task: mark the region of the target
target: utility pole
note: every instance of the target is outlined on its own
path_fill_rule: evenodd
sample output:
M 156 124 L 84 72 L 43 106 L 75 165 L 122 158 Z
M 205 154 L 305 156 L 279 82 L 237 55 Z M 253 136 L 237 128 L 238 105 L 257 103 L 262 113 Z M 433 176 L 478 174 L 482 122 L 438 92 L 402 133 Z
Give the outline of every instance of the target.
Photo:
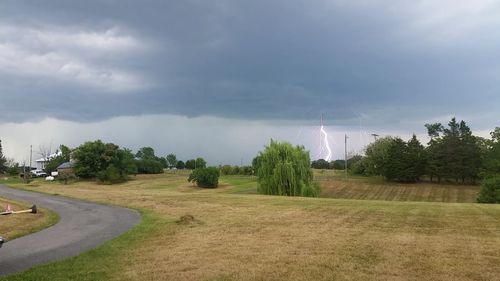
M 370 134 L 374 137 L 375 141 L 377 141 L 377 137 L 380 135 L 374 133 L 372 134 Z
M 348 137 L 346 133 L 345 136 L 345 156 L 344 154 L 345 158 L 345 176 L 346 180 L 348 176 L 347 172 L 348 174 L 347 165 L 347 141 Z
M 30 159 L 29 164 L 30 166 L 29 170 L 30 168 L 30 172 L 31 174 L 32 160 L 32 145 L 30 145 Z

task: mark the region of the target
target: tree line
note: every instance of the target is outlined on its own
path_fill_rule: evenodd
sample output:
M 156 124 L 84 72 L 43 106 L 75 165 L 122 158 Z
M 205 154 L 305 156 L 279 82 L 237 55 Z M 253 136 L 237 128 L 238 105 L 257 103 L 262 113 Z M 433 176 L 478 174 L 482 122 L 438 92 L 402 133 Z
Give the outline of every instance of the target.
M 407 182 L 416 182 L 426 177 L 431 181 L 450 181 L 464 183 L 475 183 L 485 178 L 500 174 L 500 128 L 496 128 L 491 134 L 491 140 L 473 135 L 471 130 L 464 121 L 457 122 L 456 118 L 452 118 L 446 127 L 439 123 L 425 124 L 430 140 L 426 146 L 422 145 L 415 135 L 407 142 L 398 137 L 385 137 L 377 140 L 366 147 L 365 156 L 352 165 L 352 172 L 370 176 L 376 175 L 383 176 L 388 180 Z

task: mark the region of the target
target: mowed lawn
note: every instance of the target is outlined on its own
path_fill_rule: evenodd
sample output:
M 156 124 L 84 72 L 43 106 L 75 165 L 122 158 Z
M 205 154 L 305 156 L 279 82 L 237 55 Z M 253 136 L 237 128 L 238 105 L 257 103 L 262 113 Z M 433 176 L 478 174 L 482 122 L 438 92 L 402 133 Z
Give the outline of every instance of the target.
M 11 240 L 24 235 L 35 232 L 51 225 L 58 221 L 58 216 L 54 213 L 43 209 L 39 209 L 37 214 L 22 214 L 4 215 L 0 216 L 0 236 L 8 240 Z M 27 209 L 31 208 L 31 205 L 6 199 L 0 197 L 0 212 L 3 212 L 8 204 L 16 211 Z
M 396 201 L 444 202 L 475 203 L 480 189 L 480 185 L 469 185 L 449 183 L 433 183 L 424 181 L 417 183 L 399 183 L 387 182 L 380 178 L 372 178 L 350 175 L 346 178 L 343 171 L 321 170 L 315 170 L 315 178 L 322 188 L 321 197 L 351 199 L 383 200 Z
M 185 174 L 164 174 L 152 176 L 138 176 L 124 184 L 109 186 L 83 182 L 65 186 L 57 183 L 36 182 L 27 187 L 20 184 L 13 184 L 18 187 L 140 209 L 144 216 L 143 221 L 137 228 L 97 249 L 72 259 L 36 268 L 5 280 L 254 280 L 500 280 L 500 206 L 464 203 L 414 202 L 314 198 L 295 198 L 242 194 L 254 190 L 255 182 L 253 177 L 224 177 L 219 189 L 199 189 L 188 183 Z M 178 220 L 185 215 L 192 215 L 195 220 Z

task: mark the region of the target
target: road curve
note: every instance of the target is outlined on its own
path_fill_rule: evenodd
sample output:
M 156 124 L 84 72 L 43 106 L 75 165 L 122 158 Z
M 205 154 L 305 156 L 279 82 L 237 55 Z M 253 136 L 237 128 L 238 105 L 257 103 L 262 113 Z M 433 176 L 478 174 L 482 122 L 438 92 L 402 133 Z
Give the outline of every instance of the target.
M 53 210 L 60 215 L 60 221 L 56 224 L 39 232 L 6 242 L 0 250 L 0 277 L 28 269 L 34 266 L 48 263 L 77 255 L 95 247 L 123 233 L 140 222 L 140 214 L 136 211 L 124 208 L 108 206 L 58 196 L 54 196 L 14 189 L 0 185 L 0 196 L 14 200 L 24 201 L 30 204 L 35 204 L 39 207 Z

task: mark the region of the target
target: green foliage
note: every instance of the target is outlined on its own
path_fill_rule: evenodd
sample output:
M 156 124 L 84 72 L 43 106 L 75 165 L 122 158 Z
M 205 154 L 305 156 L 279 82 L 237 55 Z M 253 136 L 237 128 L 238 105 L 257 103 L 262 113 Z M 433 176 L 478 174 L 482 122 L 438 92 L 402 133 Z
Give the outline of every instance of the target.
M 345 170 L 345 160 L 341 159 L 336 159 L 338 160 L 331 161 L 330 166 L 331 169 L 340 170 Z
M 108 184 L 118 183 L 123 182 L 127 180 L 127 176 L 125 174 L 121 173 L 119 169 L 117 168 L 112 164 L 110 164 L 106 169 L 97 173 L 97 178 L 101 183 Z
M 191 170 L 195 169 L 196 165 L 196 160 L 192 159 L 190 159 L 186 161 L 185 166 L 186 169 L 191 169 Z
M 257 156 L 253 158 L 252 163 L 252 168 L 255 173 L 257 172 L 260 166 L 261 160 L 261 158 L 258 154 Z
M 351 165 L 350 170 L 353 174 L 360 175 L 365 175 L 367 174 L 366 169 L 367 163 L 365 156 L 358 161 L 355 162 Z
M 99 140 L 91 142 L 87 142 L 81 145 L 74 150 L 72 155 L 75 161 L 74 171 L 77 176 L 83 178 L 94 178 L 96 177 L 103 182 L 112 183 L 125 180 L 129 174 L 137 173 L 137 168 L 134 162 L 134 158 L 130 150 L 126 149 L 120 149 L 117 145 L 110 143 L 106 143 L 106 144 Z
M 71 173 L 61 173 L 57 176 L 57 180 L 63 184 L 65 184 L 65 185 L 78 180 L 78 178 L 75 174 Z
M 155 155 L 154 149 L 150 147 L 143 147 L 139 149 L 135 156 L 136 157 L 143 160 L 158 160 L 156 156 Z
M 176 167 L 176 166 L 178 162 L 176 155 L 172 154 L 170 154 L 166 156 L 166 158 L 168 165 L 169 168 L 173 168 Z
M 206 166 L 206 162 L 203 158 L 199 157 L 195 159 L 193 159 L 187 160 L 185 164 L 185 168 L 188 169 L 193 169 L 191 170 L 198 168 L 205 168 Z
M 414 134 L 412 138 L 408 143 L 399 138 L 393 139 L 389 148 L 387 162 L 384 166 L 383 175 L 389 180 L 393 180 L 405 182 L 417 182 L 424 173 L 425 160 L 424 149 Z
M 500 176 L 497 176 L 490 178 L 483 181 L 479 195 L 477 199 L 478 204 L 479 203 L 500 203 Z
M 272 140 L 270 145 L 266 147 L 264 151 L 259 153 L 259 166 L 257 172 L 259 185 L 258 190 L 261 194 L 292 196 L 319 196 L 319 187 L 313 186 L 313 176 L 309 154 L 302 146 L 293 146 L 287 142 L 280 143 Z
M 482 165 L 482 158 L 481 139 L 472 135 L 471 131 L 464 121 L 458 122 L 453 117 L 446 128 L 439 123 L 425 125 L 431 138 L 429 145 L 426 149 L 428 160 L 426 171 L 431 178 L 437 178 L 439 182 L 442 179 L 452 179 L 456 181 L 467 182 L 475 182 L 479 177 Z
M 20 174 L 20 168 L 18 163 L 14 163 L 14 164 L 8 167 L 6 171 L 10 176 L 16 176 Z
M 224 165 L 220 167 L 220 171 L 222 175 L 253 175 L 254 173 L 252 166 L 238 166 Z
M 374 176 L 383 175 L 387 165 L 389 157 L 389 150 L 394 139 L 395 138 L 389 137 L 383 137 L 385 138 L 380 138 L 366 147 L 366 157 L 364 161 L 365 170 L 365 174 L 369 176 Z
M 202 167 L 204 168 L 197 168 L 193 170 L 188 179 L 189 182 L 193 182 L 197 184 L 197 186 L 205 188 L 216 188 L 218 185 L 218 181 L 220 174 L 219 169 L 215 167 L 210 167 L 206 168 Z
M 490 133 L 492 139 L 485 141 L 484 145 L 485 149 L 483 149 L 484 164 L 484 168 L 483 175 L 486 176 L 491 176 L 496 174 L 500 174 L 500 127 L 496 127 L 495 130 Z
M 195 165 L 196 163 L 195 168 L 205 168 L 207 163 L 203 158 L 199 157 L 196 160 Z
M 315 169 L 330 169 L 330 163 L 327 161 L 323 159 L 319 159 L 311 162 L 311 167 Z
M 164 157 L 159 157 L 158 160 L 162 165 L 163 168 L 167 168 L 169 167 L 167 159 Z
M 0 174 L 2 174 L 6 172 L 7 168 L 6 163 L 7 163 L 7 159 L 6 158 L 3 154 L 2 145 L 0 139 Z
M 179 169 L 184 169 L 185 167 L 185 163 L 181 160 L 179 160 L 176 164 L 176 168 Z
M 158 174 L 163 173 L 163 164 L 159 161 L 151 159 L 143 159 L 141 160 L 135 160 L 135 164 L 137 167 L 137 173 L 142 174 Z
M 50 160 L 46 165 L 44 170 L 48 175 L 49 173 L 56 170 L 58 166 L 66 162 L 70 162 L 71 150 L 70 148 L 64 145 L 60 145 L 59 150 L 60 152 L 61 150 L 61 155 L 55 157 L 51 159 Z

